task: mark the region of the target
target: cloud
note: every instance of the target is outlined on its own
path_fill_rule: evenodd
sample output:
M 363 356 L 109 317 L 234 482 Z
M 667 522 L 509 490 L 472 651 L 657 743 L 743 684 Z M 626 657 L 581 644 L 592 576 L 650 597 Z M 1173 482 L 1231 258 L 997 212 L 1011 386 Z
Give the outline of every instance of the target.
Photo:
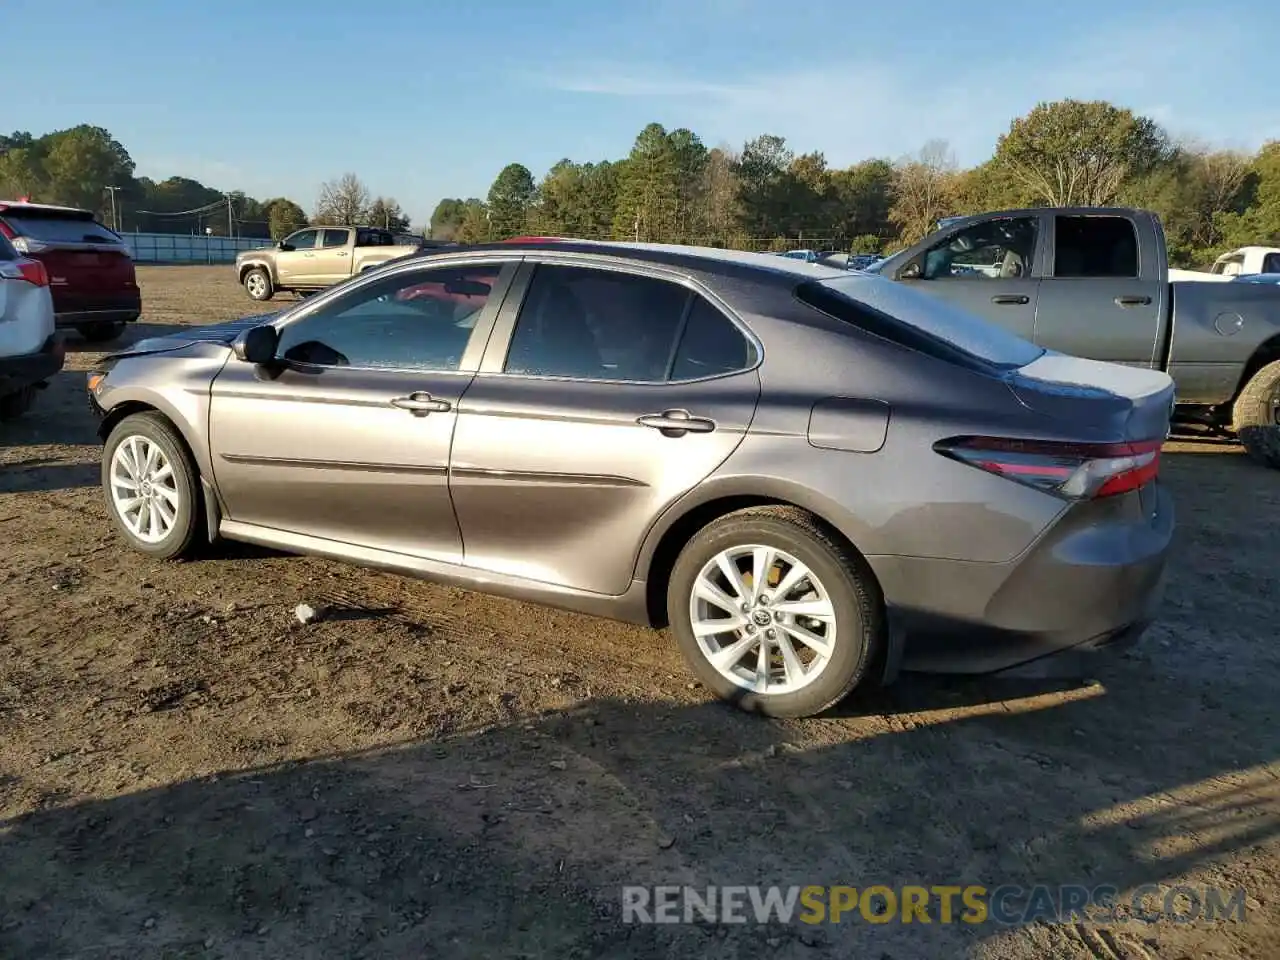
M 843 165 L 871 156 L 895 157 L 914 152 L 928 139 L 946 138 L 962 164 L 973 164 L 987 158 L 1011 120 L 1043 101 L 1069 97 L 1110 100 L 1215 141 L 1244 134 L 1254 149 L 1277 124 L 1246 117 L 1225 98 L 1213 96 L 1203 78 L 1187 64 L 1239 61 L 1243 34 L 1238 26 L 1216 24 L 1213 31 L 1179 17 L 1160 23 L 1148 12 L 1144 21 L 1099 25 L 1094 33 L 1059 43 L 1048 53 L 1007 44 L 940 63 L 923 58 L 891 63 L 865 59 L 841 64 L 796 67 L 713 78 L 679 73 L 663 65 L 587 62 L 533 79 L 545 87 L 567 94 L 649 101 L 660 116 L 675 117 L 710 140 L 737 143 L 764 132 L 780 134 L 797 150 L 822 150 L 830 162 Z M 1211 87 L 1221 89 L 1220 76 Z

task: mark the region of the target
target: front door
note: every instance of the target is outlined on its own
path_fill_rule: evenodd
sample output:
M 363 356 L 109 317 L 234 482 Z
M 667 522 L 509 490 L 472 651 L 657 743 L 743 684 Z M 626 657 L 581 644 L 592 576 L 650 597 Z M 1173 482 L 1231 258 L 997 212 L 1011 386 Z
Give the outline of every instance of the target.
M 448 490 L 447 468 L 458 403 L 475 371 L 504 290 L 516 267 L 489 264 L 399 270 L 358 284 L 282 320 L 278 361 L 270 370 L 232 359 L 213 382 L 210 416 L 210 441 L 215 480 L 230 520 L 376 549 L 453 562 L 461 560 L 461 541 Z
M 292 249 L 279 249 L 274 255 L 279 285 L 287 287 L 295 285 L 311 285 L 316 283 L 316 257 L 315 248 L 318 241 L 320 231 L 316 229 L 303 229 L 285 238 L 284 243 Z
M 1168 290 L 1161 264 L 1140 262 L 1138 237 L 1133 220 L 1115 215 L 1054 216 L 1053 261 L 1042 282 L 1034 338 L 1037 345 L 1090 359 L 1147 367 L 1158 365 L 1161 319 L 1168 307 L 1165 300 Z
M 621 595 L 630 585 L 640 544 L 657 515 L 715 470 L 742 441 L 759 398 L 758 348 L 735 322 L 703 296 L 672 280 L 619 270 L 543 263 L 522 268 L 533 273 L 523 304 L 504 307 L 481 369 L 461 400 L 451 463 L 451 487 L 469 566 L 601 594 Z
M 1038 275 L 1041 243 L 1038 216 L 992 218 L 947 237 L 923 255 L 921 278 L 906 281 L 918 289 L 946 300 L 967 311 L 995 323 L 1028 340 L 1032 339 L 1040 286 Z

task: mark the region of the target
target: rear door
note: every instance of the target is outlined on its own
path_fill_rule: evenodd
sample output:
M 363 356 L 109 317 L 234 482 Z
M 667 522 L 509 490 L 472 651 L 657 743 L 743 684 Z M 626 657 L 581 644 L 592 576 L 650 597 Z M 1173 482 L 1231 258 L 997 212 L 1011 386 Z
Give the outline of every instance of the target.
M 597 265 L 548 255 L 526 265 L 504 307 L 479 372 L 460 402 L 450 470 L 451 492 L 465 544 L 466 565 L 593 593 L 616 595 L 628 590 L 643 537 L 661 511 L 715 470 L 742 441 L 759 398 L 759 346 L 712 296 L 678 275 L 664 270 Z
M 477 367 L 493 321 L 517 265 L 499 259 L 396 270 L 323 297 L 282 323 L 277 367 L 271 371 L 232 359 L 213 382 L 210 411 L 210 445 L 216 483 L 230 521 L 366 548 L 455 563 L 461 561 L 461 541 L 448 490 L 447 470 L 458 402 Z
M 282 241 L 292 249 L 278 249 L 274 255 L 279 285 L 285 286 L 302 285 L 320 285 L 317 277 L 316 252 L 320 231 L 311 227 L 296 232 Z
M 1139 236 L 1139 224 L 1127 216 L 1115 214 L 1052 215 L 1050 266 L 1041 285 L 1034 332 L 1035 343 L 1050 349 L 1083 357 L 1138 366 L 1158 366 L 1161 320 L 1167 309 L 1166 266 L 1149 253 L 1161 247 L 1149 223 L 1144 221 L 1145 243 Z
M 1030 215 L 1017 217 L 993 217 L 946 236 L 923 255 L 921 278 L 904 281 L 1028 339 L 1032 337 L 1040 287 L 1039 273 L 1045 250 L 1040 217 Z
M 55 312 L 62 315 L 113 310 L 136 310 L 138 306 L 136 273 L 130 252 L 119 236 L 93 219 L 90 213 L 83 211 L 12 207 L 0 215 L 0 223 L 19 251 L 43 262 L 48 273 Z
M 318 248 L 315 252 L 314 268 L 317 279 L 325 285 L 332 285 L 351 276 L 352 251 L 350 241 L 352 230 L 348 228 L 325 227 L 321 231 Z

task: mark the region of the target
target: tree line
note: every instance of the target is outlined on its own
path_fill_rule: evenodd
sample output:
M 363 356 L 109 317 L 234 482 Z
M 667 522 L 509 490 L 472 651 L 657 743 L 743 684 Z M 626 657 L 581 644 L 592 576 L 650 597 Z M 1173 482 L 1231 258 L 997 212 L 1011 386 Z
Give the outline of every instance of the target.
M 470 243 L 528 234 L 689 243 L 773 251 L 806 246 L 872 253 L 917 240 L 932 230 L 941 217 L 1028 206 L 1136 206 L 1155 210 L 1163 220 L 1174 266 L 1204 265 L 1225 249 L 1253 243 L 1280 244 L 1280 142 L 1270 142 L 1253 154 L 1175 140 L 1153 120 L 1107 102 L 1067 100 L 1043 102 L 1011 123 L 986 162 L 961 169 L 945 141 L 930 141 L 911 157 L 867 159 L 842 169 L 830 166 L 821 152 L 795 153 L 781 136 L 766 134 L 747 141 L 741 148 L 707 147 L 693 131 L 650 124 L 640 132 L 626 158 L 596 162 L 559 161 L 537 183 L 528 167 L 513 162 L 500 170 L 485 198 L 442 199 L 431 216 L 429 231 L 436 238 Z
M 135 164 L 125 147 L 103 128 L 86 124 L 37 136 L 22 131 L 0 136 L 0 199 L 28 198 L 32 201 L 63 204 L 92 210 L 103 222 L 123 231 L 190 233 L 278 239 L 307 224 L 376 225 L 399 231 L 407 230 L 410 221 L 394 198 L 374 194 L 351 172 L 321 185 L 316 211 L 309 217 L 301 206 L 285 196 L 259 200 L 238 191 L 222 192 L 191 178 L 175 176 L 160 181 L 134 176 Z
M 627 157 L 596 162 L 558 161 L 538 182 L 526 166 L 512 162 L 501 169 L 484 198 L 442 199 L 422 231 L 438 239 L 473 242 L 530 234 L 673 242 L 774 250 L 802 247 L 878 252 L 920 238 L 942 217 L 1011 207 L 1116 204 L 1151 208 L 1162 217 L 1174 266 L 1204 265 L 1225 249 L 1252 243 L 1280 245 L 1280 142 L 1270 142 L 1253 154 L 1175 140 L 1152 119 L 1104 101 L 1046 101 L 1011 122 L 986 162 L 962 169 L 945 141 L 930 141 L 911 157 L 870 158 L 844 168 L 832 167 L 821 152 L 795 153 L 781 136 L 764 133 L 740 147 L 708 146 L 690 129 L 650 124 L 639 133 Z M 370 224 L 405 232 L 410 220 L 393 197 L 374 195 L 354 172 L 323 183 L 312 215 L 288 197 L 259 200 L 240 192 L 223 192 L 181 175 L 159 181 L 137 176 L 129 152 L 104 128 L 82 125 L 36 137 L 26 131 L 0 137 L 0 199 L 21 197 L 88 208 L 123 230 L 279 238 L 309 223 Z

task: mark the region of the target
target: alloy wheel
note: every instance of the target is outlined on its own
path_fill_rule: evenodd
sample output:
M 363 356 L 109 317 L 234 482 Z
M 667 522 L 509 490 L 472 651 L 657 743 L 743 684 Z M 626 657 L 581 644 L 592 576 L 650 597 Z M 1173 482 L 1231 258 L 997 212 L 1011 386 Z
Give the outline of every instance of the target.
M 111 459 L 110 490 L 112 505 L 126 529 L 141 541 L 152 544 L 162 542 L 174 528 L 181 500 L 172 466 L 161 447 L 148 437 L 135 434 L 125 438 L 116 447 Z
M 794 693 L 816 680 L 831 660 L 837 633 L 834 603 L 816 574 L 794 556 L 767 545 L 751 544 L 723 550 L 705 564 L 695 581 L 689 605 L 691 630 L 703 656 L 715 670 L 739 687 L 756 694 L 775 695 Z

